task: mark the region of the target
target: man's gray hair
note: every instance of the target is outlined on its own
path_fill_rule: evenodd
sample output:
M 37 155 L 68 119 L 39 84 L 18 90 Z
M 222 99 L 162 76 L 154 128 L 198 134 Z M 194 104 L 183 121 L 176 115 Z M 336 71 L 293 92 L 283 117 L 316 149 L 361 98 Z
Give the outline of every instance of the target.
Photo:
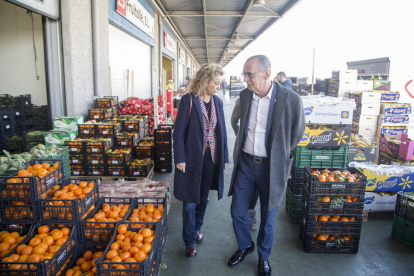
M 263 55 L 256 55 L 251 57 L 245 62 L 247 62 L 253 59 L 257 59 L 259 64 L 260 65 L 262 69 L 271 69 L 271 64 L 270 60 L 267 56 Z

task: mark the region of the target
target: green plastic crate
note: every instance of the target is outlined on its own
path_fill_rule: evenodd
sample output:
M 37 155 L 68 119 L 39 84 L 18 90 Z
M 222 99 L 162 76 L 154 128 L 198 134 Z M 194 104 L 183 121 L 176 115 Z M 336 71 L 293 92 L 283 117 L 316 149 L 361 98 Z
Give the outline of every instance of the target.
M 293 195 L 289 188 L 287 188 L 286 193 L 286 198 L 285 209 L 288 216 L 289 221 L 293 223 L 300 223 L 302 215 L 302 195 Z
M 348 161 L 349 147 L 341 147 L 337 150 L 315 150 L 309 149 L 304 146 L 297 146 L 293 152 L 294 157 L 294 161 L 293 166 L 303 168 L 301 167 L 309 166 L 313 168 L 344 168 L 348 166 Z
M 391 236 L 395 239 L 413 248 L 414 248 L 414 223 L 394 215 L 392 230 Z

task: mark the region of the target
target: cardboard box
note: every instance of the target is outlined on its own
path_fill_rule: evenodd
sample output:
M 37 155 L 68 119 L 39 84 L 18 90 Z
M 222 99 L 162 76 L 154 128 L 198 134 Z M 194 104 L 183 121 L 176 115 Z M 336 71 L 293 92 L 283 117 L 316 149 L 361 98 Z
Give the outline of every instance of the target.
M 364 137 L 376 137 L 377 131 L 377 126 L 361 126 L 354 124 L 352 124 L 352 133 L 358 134 Z
M 397 166 L 401 165 L 405 166 L 412 165 L 414 164 L 414 161 L 412 160 L 406 160 L 399 158 L 395 156 L 392 156 L 385 152 L 381 151 L 379 151 L 378 162 L 378 164 L 383 165 L 390 165 Z
M 395 210 L 396 203 L 397 201 L 397 193 L 393 194 L 390 194 L 390 196 L 383 196 L 379 194 L 381 193 L 370 192 L 366 192 L 365 195 L 364 211 L 391 211 Z
M 313 125 L 307 125 L 302 139 L 299 143 L 298 146 L 320 147 L 337 147 L 346 146 L 350 143 L 351 135 L 351 125 L 325 125 L 319 127 L 326 127 L 331 129 L 336 128 L 336 130 L 332 130 L 312 129 Z
M 363 104 L 380 104 L 381 100 L 381 94 L 377 92 L 368 91 L 366 92 L 350 92 L 350 98 L 354 99 L 356 103 Z
M 414 191 L 414 182 L 409 182 L 414 180 L 414 174 L 405 174 L 401 176 L 381 176 L 375 173 L 370 173 L 370 170 L 366 169 L 359 168 L 359 170 L 367 176 L 367 180 L 366 191 L 379 191 L 377 192 L 386 191 Z
M 377 146 L 375 143 L 375 147 L 350 147 L 349 150 L 349 162 L 353 161 L 366 162 L 375 162 L 376 160 Z
M 64 141 L 68 141 L 75 140 L 77 136 L 77 132 L 73 131 L 62 131 L 56 130 L 52 131 L 43 132 L 45 139 L 45 145 L 48 146 L 54 144 L 64 144 Z
M 406 160 L 412 160 L 414 152 L 414 141 L 409 141 L 407 134 L 396 135 L 392 136 L 388 134 L 384 134 L 380 140 L 380 150 L 392 156 Z
M 381 102 L 399 102 L 400 98 L 400 94 L 401 93 L 397 92 L 386 91 L 381 93 Z
M 411 108 L 411 106 L 402 106 L 398 107 L 391 104 L 381 104 L 380 114 L 387 115 L 410 115 L 412 111 Z
M 331 79 L 339 80 L 340 71 L 333 70 L 332 73 L 331 77 L 333 78 Z
M 378 121 L 378 125 L 381 126 L 406 126 L 410 125 L 410 116 L 390 116 L 380 115 Z
M 357 104 L 354 113 L 362 115 L 367 115 L 378 116 L 380 113 L 381 105 L 379 104 Z
M 355 105 L 353 101 L 346 98 L 332 100 L 330 103 L 329 98 L 325 97 L 317 97 L 312 96 L 308 97 L 302 97 L 303 106 L 305 115 L 306 123 L 311 124 L 352 124 L 353 110 Z
M 379 130 L 378 128 L 379 134 L 380 135 L 386 134 L 395 135 L 402 134 L 406 134 L 408 133 L 408 129 L 396 128 L 380 128 Z
M 391 89 L 391 81 L 375 80 L 374 79 L 373 89 L 376 90 L 381 90 L 390 91 Z
M 359 127 L 364 126 L 372 127 L 376 127 L 378 123 L 378 120 L 379 116 L 362 115 L 358 114 L 354 114 L 353 117 L 353 124 L 358 124 Z
M 347 80 L 356 81 L 357 79 L 357 70 L 353 70 L 349 69 L 350 70 L 344 70 L 338 71 L 336 70 L 332 71 L 332 79 L 338 79 L 342 81 L 343 80 L 349 81 Z
M 55 130 L 74 131 L 78 132 L 78 124 L 83 124 L 84 122 L 84 117 L 82 116 L 77 116 L 73 117 L 55 117 L 53 120 L 53 129 Z
M 332 78 L 329 82 L 328 91 L 344 91 L 342 92 L 349 91 L 353 91 L 357 90 L 357 85 L 356 80 L 332 80 Z
M 366 91 L 373 90 L 373 81 L 369 80 L 359 80 L 355 81 L 357 82 L 356 90 L 359 91 Z

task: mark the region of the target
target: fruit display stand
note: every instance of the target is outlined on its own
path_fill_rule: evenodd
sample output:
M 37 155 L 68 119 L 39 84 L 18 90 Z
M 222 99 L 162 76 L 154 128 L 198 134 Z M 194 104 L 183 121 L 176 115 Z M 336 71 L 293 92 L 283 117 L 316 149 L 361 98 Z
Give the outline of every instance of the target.
M 350 168 L 341 171 L 334 169 L 317 169 L 307 166 L 305 169 L 305 177 L 304 194 L 302 206 L 302 218 L 299 235 L 302 241 L 305 252 L 324 253 L 357 253 L 359 248 L 359 243 L 362 224 L 362 212 L 364 204 L 364 199 L 366 180 L 366 176 L 360 171 L 355 168 Z

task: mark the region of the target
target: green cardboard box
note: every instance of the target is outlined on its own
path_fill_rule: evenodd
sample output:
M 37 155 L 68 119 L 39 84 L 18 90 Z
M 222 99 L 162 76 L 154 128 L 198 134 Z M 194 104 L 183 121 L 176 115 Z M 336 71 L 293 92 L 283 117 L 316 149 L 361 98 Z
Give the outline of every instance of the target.
M 66 141 L 70 141 L 76 139 L 77 135 L 77 131 L 69 131 L 57 130 L 53 130 L 51 131 L 43 132 L 42 134 L 44 135 L 45 139 L 45 146 L 49 146 L 53 144 L 63 144 L 65 140 Z
M 78 134 L 78 124 L 83 124 L 84 122 L 84 117 L 82 116 L 76 116 L 72 117 L 55 117 L 53 120 L 53 129 L 56 130 L 72 131 L 76 131 L 76 134 Z

